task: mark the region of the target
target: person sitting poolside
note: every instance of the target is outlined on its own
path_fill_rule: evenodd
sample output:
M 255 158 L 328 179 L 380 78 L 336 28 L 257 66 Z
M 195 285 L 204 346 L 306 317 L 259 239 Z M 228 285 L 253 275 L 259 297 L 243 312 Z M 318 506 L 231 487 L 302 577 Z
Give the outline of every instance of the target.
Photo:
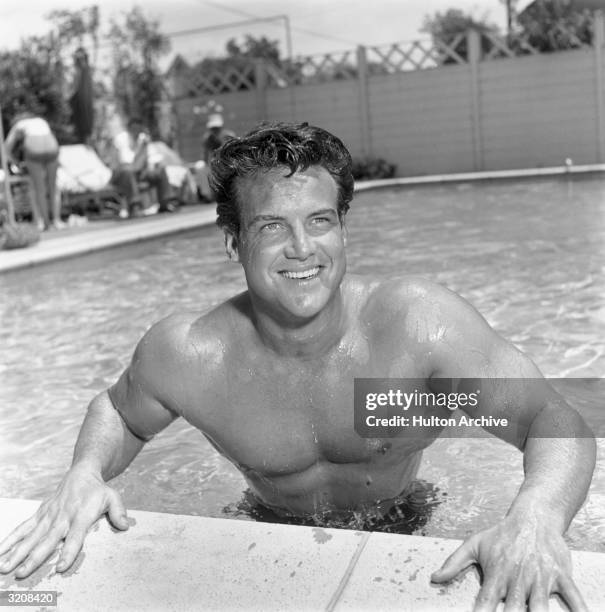
M 121 209 L 119 214 L 121 218 L 127 218 L 134 212 L 137 207 L 142 207 L 141 183 L 145 182 L 156 189 L 159 203 L 159 212 L 173 212 L 176 208 L 170 196 L 170 184 L 166 170 L 162 163 L 152 159 L 148 152 L 150 138 L 145 129 L 141 119 L 134 117 L 129 120 L 128 129 L 117 134 L 114 139 L 114 152 L 116 157 L 111 182 L 115 185 L 123 199 Z
M 463 417 L 484 420 L 486 429 L 524 452 L 525 480 L 507 512 L 495 526 L 470 536 L 431 577 L 435 583 L 448 582 L 474 563 L 483 571 L 476 608 L 494 610 L 503 599 L 508 609 L 547 609 L 550 594 L 559 593 L 573 611 L 586 609 L 571 575 L 571 555 L 562 536 L 585 498 L 595 464 L 595 441 L 583 420 L 545 381 L 532 361 L 494 331 L 471 305 L 446 288 L 416 277 L 382 279 L 346 273 L 346 213 L 353 196 L 350 154 L 339 139 L 322 129 L 304 124 L 269 124 L 225 143 L 211 162 L 219 225 L 223 228 L 227 256 L 242 266 L 248 288 L 207 313 L 173 314 L 153 326 L 139 343 L 129 366 L 115 384 L 92 400 L 76 444 L 73 463 L 54 495 L 0 544 L 0 571 L 28 577 L 64 541 L 56 569 L 64 572 L 75 561 L 88 529 L 104 512 L 118 529 L 129 528 L 121 496 L 105 482 L 124 471 L 146 442 L 180 416 L 202 432 L 217 450 L 240 469 L 258 503 L 283 514 L 306 517 L 324 513 L 352 513 L 378 506 L 384 514 L 414 483 L 423 450 L 439 436 L 443 426 L 398 429 L 394 436 L 362 436 L 355 430 L 354 389 L 356 379 L 399 379 L 405 392 L 440 392 L 448 378 L 456 392 L 464 392 L 469 378 L 481 385 L 479 400 L 462 408 Z M 418 418 L 450 416 L 449 407 L 419 407 Z M 497 427 L 492 419 L 510 419 L 513 428 Z

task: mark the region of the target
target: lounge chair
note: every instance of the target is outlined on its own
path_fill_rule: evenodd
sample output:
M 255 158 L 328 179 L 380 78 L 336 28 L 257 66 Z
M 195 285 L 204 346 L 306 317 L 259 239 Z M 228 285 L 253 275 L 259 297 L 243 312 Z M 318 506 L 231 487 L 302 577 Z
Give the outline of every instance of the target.
M 81 144 L 75 145 L 65 145 L 60 147 L 59 162 L 59 168 L 57 174 L 57 188 L 61 195 L 62 201 L 62 210 L 65 215 L 73 213 L 84 214 L 91 212 L 101 213 L 108 208 L 114 215 L 119 208 L 120 197 L 115 187 L 111 183 L 112 170 L 103 162 L 92 148 Z

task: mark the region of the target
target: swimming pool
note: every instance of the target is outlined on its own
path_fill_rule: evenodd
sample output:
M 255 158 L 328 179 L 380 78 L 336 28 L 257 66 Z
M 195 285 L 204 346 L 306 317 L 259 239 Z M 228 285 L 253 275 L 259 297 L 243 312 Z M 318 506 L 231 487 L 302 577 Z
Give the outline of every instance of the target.
M 605 373 L 605 178 L 587 177 L 570 181 L 566 179 L 469 183 L 371 191 L 357 195 L 349 214 L 349 271 L 377 275 L 418 274 L 446 285 L 470 300 L 494 327 L 532 357 L 547 376 L 581 377 L 575 382 L 592 426 L 605 436 L 605 403 L 595 408 L 595 399 L 605 396 L 602 380 L 585 380 Z M 40 498 L 52 491 L 67 467 L 85 407 L 93 395 L 113 382 L 128 362 L 137 340 L 155 320 L 183 308 L 204 310 L 245 287 L 240 266 L 226 262 L 219 230 L 207 228 L 191 233 L 1 276 L 0 331 L 0 497 Z M 200 433 L 179 421 L 149 443 L 126 473 L 113 482 L 130 508 L 212 516 L 234 516 L 245 485 L 237 470 L 212 449 Z M 522 456 L 516 449 L 491 439 L 440 439 L 426 451 L 419 476 L 448 494 L 433 511 L 420 533 L 443 537 L 462 537 L 492 523 L 504 513 L 522 479 Z M 605 446 L 600 439 L 598 465 L 588 501 L 570 528 L 569 543 L 577 549 L 605 551 Z

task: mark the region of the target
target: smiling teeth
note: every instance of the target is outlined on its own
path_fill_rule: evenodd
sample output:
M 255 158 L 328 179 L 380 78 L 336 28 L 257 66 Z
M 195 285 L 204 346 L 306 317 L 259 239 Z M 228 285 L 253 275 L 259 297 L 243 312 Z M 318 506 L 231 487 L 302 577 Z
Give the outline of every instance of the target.
M 319 267 L 316 267 L 309 270 L 296 272 L 288 271 L 281 272 L 285 277 L 291 279 L 306 279 L 311 278 L 315 276 L 319 273 Z

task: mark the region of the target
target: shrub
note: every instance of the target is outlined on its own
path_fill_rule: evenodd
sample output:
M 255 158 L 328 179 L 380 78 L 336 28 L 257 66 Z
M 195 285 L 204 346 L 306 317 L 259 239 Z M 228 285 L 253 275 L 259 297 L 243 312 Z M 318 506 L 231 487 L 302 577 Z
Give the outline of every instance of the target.
M 363 158 L 361 159 L 354 159 L 353 162 L 352 173 L 355 180 L 368 180 L 375 179 L 390 178 L 395 175 L 396 166 L 381 158 Z

